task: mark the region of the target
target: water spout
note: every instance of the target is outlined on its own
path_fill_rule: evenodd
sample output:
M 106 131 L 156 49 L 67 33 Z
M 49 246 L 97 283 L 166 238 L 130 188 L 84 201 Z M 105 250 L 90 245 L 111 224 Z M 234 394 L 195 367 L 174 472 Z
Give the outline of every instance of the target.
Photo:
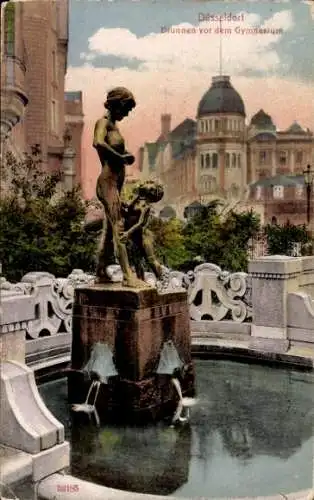
M 180 358 L 176 348 L 171 339 L 170 341 L 165 342 L 162 348 L 160 358 L 159 364 L 157 370 L 157 374 L 164 374 L 173 375 L 174 371 L 182 368 L 184 364 Z
M 90 358 L 87 363 L 83 369 L 83 371 L 87 372 L 89 376 L 93 375 L 97 377 L 98 381 L 107 384 L 108 382 L 108 377 L 115 376 L 119 375 L 113 362 L 113 355 L 111 350 L 108 345 L 100 342 L 98 342 L 93 345 Z
M 72 405 L 72 411 L 87 413 L 91 420 L 91 415 L 94 415 L 97 426 L 100 426 L 100 421 L 96 406 L 97 399 L 101 383 L 106 384 L 108 383 L 108 377 L 117 376 L 118 373 L 113 362 L 113 355 L 107 344 L 96 342 L 92 348 L 90 358 L 82 371 L 88 373 L 90 377 L 94 379 L 91 384 L 84 403 Z M 92 404 L 89 402 L 93 389 L 95 389 L 94 398 Z

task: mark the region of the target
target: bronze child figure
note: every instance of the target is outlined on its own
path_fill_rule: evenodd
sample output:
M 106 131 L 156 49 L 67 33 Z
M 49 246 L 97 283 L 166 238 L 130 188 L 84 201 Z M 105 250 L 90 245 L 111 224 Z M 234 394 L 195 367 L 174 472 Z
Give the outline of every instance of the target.
M 96 274 L 98 282 L 110 281 L 106 273 L 107 266 L 114 263 L 114 257 L 116 256 L 123 272 L 123 284 L 130 287 L 146 286 L 146 284 L 138 279 L 131 270 L 125 245 L 120 238 L 120 232 L 122 219 L 120 193 L 125 179 L 125 164 L 132 165 L 135 159 L 126 149 L 124 140 L 117 126 L 117 122 L 123 120 L 136 105 L 133 94 L 127 89 L 123 87 L 118 87 L 108 92 L 105 104 L 106 112 L 104 116 L 95 123 L 93 146 L 97 151 L 103 169 L 98 177 L 96 190 L 97 196 L 104 208 L 104 219 L 102 236 L 100 244 Z
M 152 233 L 146 228 L 151 214 L 151 204 L 156 203 L 162 199 L 164 192 L 162 184 L 152 181 L 146 181 L 138 186 L 136 190 L 136 197 L 128 204 L 124 204 L 122 211 L 124 218 L 124 232 L 120 235 L 120 240 L 127 243 L 128 252 L 130 256 L 130 260 L 135 269 L 137 277 L 141 280 L 144 280 L 144 269 L 143 261 L 149 265 L 158 279 L 160 279 L 163 273 L 163 269 L 156 257 L 154 251 Z

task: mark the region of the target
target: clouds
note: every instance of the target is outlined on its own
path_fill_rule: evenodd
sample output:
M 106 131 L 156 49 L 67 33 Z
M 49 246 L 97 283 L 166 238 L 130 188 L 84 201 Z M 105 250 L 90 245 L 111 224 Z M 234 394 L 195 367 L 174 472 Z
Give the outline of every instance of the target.
M 88 39 L 88 52 L 81 53 L 82 67 L 68 67 L 67 78 L 67 90 L 83 90 L 85 122 L 83 141 L 83 163 L 85 191 L 88 197 L 95 193 L 96 178 L 100 170 L 98 158 L 91 145 L 94 122 L 104 113 L 103 104 L 106 92 L 116 86 L 127 86 L 135 94 L 137 105 L 128 118 L 121 123 L 120 127 L 127 141 L 127 148 L 135 154 L 144 141 L 154 141 L 160 133 L 160 114 L 166 111 L 172 113 L 172 129 L 187 117 L 195 118 L 197 107 L 202 96 L 210 86 L 212 77 L 219 72 L 219 46 L 221 38 L 223 58 L 223 73 L 231 76 L 231 81 L 244 100 L 248 119 L 261 108 L 271 115 L 278 127 L 286 128 L 295 120 L 308 127 L 314 128 L 314 112 L 313 83 L 294 81 L 291 73 L 287 79 L 281 76 L 284 65 L 279 55 L 278 48 L 286 31 L 294 28 L 294 17 L 289 9 L 276 12 L 264 20 L 257 14 L 239 11 L 237 15 L 243 14 L 244 21 L 224 23 L 232 32 L 220 36 L 214 32 L 201 34 L 199 28 L 216 30 L 220 24 L 211 22 L 179 23 L 171 27 L 182 30 L 196 29 L 199 33 L 150 33 L 140 37 L 126 28 L 100 28 Z M 244 28 L 261 27 L 271 29 L 282 29 L 283 33 L 260 35 L 241 35 L 234 32 L 235 25 Z M 97 61 L 104 61 L 104 67 L 95 67 Z M 110 65 L 110 59 L 116 63 Z
M 223 23 L 206 21 L 194 24 L 190 23 L 181 23 L 171 26 L 160 27 L 164 32 L 150 33 L 145 36 L 140 37 L 125 28 L 101 28 L 88 39 L 89 52 L 81 54 L 84 61 L 91 61 L 98 56 L 112 56 L 131 61 L 136 60 L 140 62 L 138 70 L 143 72 L 158 71 L 171 72 L 196 70 L 210 72 L 217 71 L 220 41 L 223 47 L 223 61 L 232 75 L 241 74 L 247 70 L 257 73 L 268 72 L 275 73 L 280 67 L 280 59 L 275 49 L 282 37 L 282 33 L 269 33 L 263 36 L 253 35 L 249 38 L 240 31 L 257 27 L 287 31 L 292 29 L 294 25 L 292 13 L 289 9 L 275 13 L 263 22 L 258 14 L 242 12 L 236 14 L 244 20 L 237 22 L 227 21 Z M 221 28 L 225 30 L 223 34 L 216 32 Z

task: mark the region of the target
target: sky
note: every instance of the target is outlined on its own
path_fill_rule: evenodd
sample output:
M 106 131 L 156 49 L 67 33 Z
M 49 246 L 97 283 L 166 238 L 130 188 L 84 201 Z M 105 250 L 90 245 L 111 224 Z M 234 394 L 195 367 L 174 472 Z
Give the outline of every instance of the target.
M 230 76 L 232 84 L 242 97 L 245 105 L 247 121 L 261 108 L 269 114 L 279 129 L 284 129 L 294 121 L 314 131 L 314 31 L 313 8 L 301 0 L 229 2 L 198 0 L 70 0 L 70 20 L 68 66 L 66 81 L 66 90 L 82 90 L 85 121 L 83 140 L 83 189 L 87 197 L 94 197 L 96 180 L 100 170 L 99 160 L 91 144 L 94 124 L 104 113 L 103 105 L 107 91 L 116 86 L 127 86 L 134 94 L 138 105 L 121 124 L 120 128 L 125 137 L 128 150 L 137 155 L 139 147 L 145 143 L 155 141 L 160 132 L 160 114 L 166 112 L 172 115 L 172 129 L 187 117 L 195 119 L 199 101 L 210 86 L 212 77 L 219 74 L 221 61 L 222 74 Z M 272 32 L 264 34 L 253 34 L 248 31 L 255 27 L 269 28 Z M 219 22 L 209 16 L 226 16 L 227 20 Z M 215 33 L 215 29 L 221 27 L 224 34 Z M 228 16 L 236 16 L 238 20 L 228 21 Z M 191 33 L 182 33 L 183 29 L 189 29 Z M 172 34 L 169 29 L 177 31 Z

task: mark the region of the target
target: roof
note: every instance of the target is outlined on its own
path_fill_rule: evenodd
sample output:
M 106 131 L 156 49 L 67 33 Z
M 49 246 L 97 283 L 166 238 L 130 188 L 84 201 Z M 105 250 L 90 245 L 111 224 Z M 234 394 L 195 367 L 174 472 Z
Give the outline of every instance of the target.
M 305 184 L 303 175 L 297 175 L 293 176 L 285 175 L 277 175 L 277 176 L 261 179 L 252 184 L 251 183 L 251 188 L 254 188 L 259 186 L 263 187 L 284 186 L 290 186 L 290 187 L 303 185 Z
M 203 96 L 198 106 L 197 114 L 198 118 L 207 114 L 228 113 L 237 113 L 245 117 L 245 109 L 243 101 L 240 95 L 233 87 L 230 81 L 230 76 L 215 76 L 212 80 L 212 84 L 208 91 Z
M 274 132 L 262 132 L 254 135 L 251 140 L 264 141 L 275 140 L 276 138 L 276 133 Z
M 274 126 L 271 116 L 266 113 L 263 109 L 260 109 L 251 119 L 250 124 L 259 127 L 269 127 L 273 128 Z
M 197 124 L 195 120 L 188 118 L 187 118 L 182 122 L 170 132 L 170 140 L 172 139 L 173 140 L 182 137 L 186 138 L 186 136 L 195 136 L 197 129 Z
M 307 131 L 305 130 L 295 121 L 294 123 L 287 128 L 284 132 L 296 134 L 307 134 Z

